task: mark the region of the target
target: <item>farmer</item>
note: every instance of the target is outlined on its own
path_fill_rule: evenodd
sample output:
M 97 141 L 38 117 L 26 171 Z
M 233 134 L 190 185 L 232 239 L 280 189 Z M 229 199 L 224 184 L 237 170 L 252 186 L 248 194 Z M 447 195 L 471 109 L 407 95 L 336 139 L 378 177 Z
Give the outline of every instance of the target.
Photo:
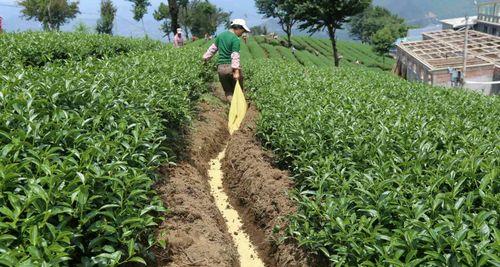
M 204 61 L 207 62 L 219 51 L 218 68 L 218 73 L 220 81 L 225 93 L 227 101 L 231 101 L 236 83 L 237 79 L 239 81 L 241 86 L 243 87 L 243 76 L 241 72 L 240 57 L 240 44 L 241 42 L 239 38 L 245 33 L 250 33 L 250 28 L 246 25 L 246 21 L 242 19 L 236 19 L 232 21 L 229 30 L 217 36 L 213 45 L 211 45 L 203 57 Z
M 184 40 L 182 34 L 182 29 L 178 28 L 177 31 L 176 35 L 174 37 L 174 46 L 175 48 L 179 48 L 183 46 L 184 44 Z

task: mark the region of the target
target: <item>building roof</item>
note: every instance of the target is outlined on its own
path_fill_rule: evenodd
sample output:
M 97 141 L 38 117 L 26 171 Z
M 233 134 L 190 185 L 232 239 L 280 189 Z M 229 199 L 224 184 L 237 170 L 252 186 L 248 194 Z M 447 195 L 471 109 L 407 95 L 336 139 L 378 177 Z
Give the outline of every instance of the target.
M 467 23 L 466 22 L 466 18 L 464 17 L 454 18 L 442 20 L 440 22 L 451 26 L 455 29 L 464 27 L 467 25 L 475 25 L 477 22 L 478 16 L 473 16 L 468 18 Z
M 446 30 L 437 32 L 423 33 L 425 41 L 403 43 L 398 45 L 398 47 L 414 57 L 431 70 L 435 70 L 446 69 L 450 67 L 459 68 L 463 67 L 463 51 L 465 35 L 463 31 Z M 492 65 L 500 65 L 500 37 L 495 36 L 475 31 L 469 31 L 467 66 L 472 67 Z

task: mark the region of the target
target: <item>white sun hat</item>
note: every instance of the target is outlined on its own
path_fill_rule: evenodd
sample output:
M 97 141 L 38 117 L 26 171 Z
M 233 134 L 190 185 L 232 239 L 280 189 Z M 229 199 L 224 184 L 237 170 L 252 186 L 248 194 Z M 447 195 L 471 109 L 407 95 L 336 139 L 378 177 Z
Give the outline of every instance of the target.
M 245 30 L 247 32 L 251 32 L 249 27 L 247 25 L 245 20 L 243 19 L 236 19 L 231 22 L 231 26 L 236 25 L 242 26 Z

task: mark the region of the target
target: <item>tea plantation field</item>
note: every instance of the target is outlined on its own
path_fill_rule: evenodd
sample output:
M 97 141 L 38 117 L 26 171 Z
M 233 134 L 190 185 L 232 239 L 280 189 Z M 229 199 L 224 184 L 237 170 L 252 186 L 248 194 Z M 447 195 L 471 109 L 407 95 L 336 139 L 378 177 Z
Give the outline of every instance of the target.
M 143 256 L 155 242 L 153 233 L 159 220 L 158 213 L 166 210 L 152 188 L 157 165 L 173 160 L 172 148 L 177 130 L 190 123 L 195 101 L 204 92 L 207 69 L 199 63 L 200 49 L 176 51 L 149 40 L 134 40 L 125 38 L 56 33 L 1 34 L 0 105 L 0 265 L 13 266 L 75 266 L 76 264 L 110 266 L 132 262 L 144 262 Z M 175 58 L 176 64 L 169 64 Z
M 295 53 L 276 40 L 252 36 L 241 49 L 247 97 L 259 110 L 256 138 L 264 148 L 274 152 L 275 165 L 290 172 L 296 188 L 289 194 L 297 205 L 297 212 L 285 219 L 289 222 L 285 237 L 334 266 L 500 266 L 500 98 L 406 82 L 387 73 L 394 61 L 374 54 L 367 45 L 340 41 L 341 67 L 334 69 L 328 40 L 294 36 Z M 158 179 L 157 170 L 160 165 L 175 162 L 181 131 L 192 124 L 199 98 L 210 92 L 208 84 L 213 82 L 214 66 L 202 64 L 202 55 L 210 43 L 200 39 L 179 50 L 152 40 L 69 33 L 43 33 L 28 32 L 0 34 L 0 266 L 110 266 L 144 264 L 151 259 L 152 247 L 166 245 L 156 240 L 155 231 L 168 211 L 153 186 Z
M 297 214 L 291 217 L 288 233 L 303 246 L 327 257 L 332 264 L 342 266 L 500 266 L 499 228 L 500 191 L 500 99 L 469 92 L 430 87 L 422 84 L 409 83 L 391 75 L 360 68 L 341 68 L 334 70 L 305 67 L 301 65 L 268 61 L 249 64 L 249 84 L 252 98 L 261 112 L 261 118 L 258 124 L 258 135 L 263 145 L 273 151 L 282 167 L 291 170 L 297 186 L 293 196 L 299 206 Z
M 285 46 L 285 40 L 281 38 L 276 40 L 261 36 L 249 37 L 248 41 L 245 45 L 242 41 L 241 54 L 244 61 L 267 58 L 272 59 L 280 59 L 291 62 L 297 62 L 305 66 L 315 66 L 320 67 L 333 66 L 333 60 L 331 42 L 327 39 L 321 39 L 309 37 L 298 36 L 292 38 L 292 42 L 297 51 L 294 55 L 291 49 Z M 342 58 L 341 65 L 358 67 L 361 66 L 378 70 L 390 71 L 395 63 L 394 59 L 389 57 L 380 57 L 373 52 L 370 46 L 354 42 L 346 41 L 338 41 L 339 54 Z M 197 40 L 189 45 L 200 47 L 207 49 L 212 42 L 203 40 Z

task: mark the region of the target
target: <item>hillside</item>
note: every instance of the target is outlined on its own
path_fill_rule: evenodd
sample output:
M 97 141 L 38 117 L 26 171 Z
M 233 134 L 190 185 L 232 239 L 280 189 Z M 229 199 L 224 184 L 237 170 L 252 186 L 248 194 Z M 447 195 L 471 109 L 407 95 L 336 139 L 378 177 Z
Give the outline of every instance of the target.
M 368 47 L 350 42 L 341 42 L 342 67 L 333 69 L 328 40 L 302 37 L 294 37 L 295 54 L 276 40 L 255 37 L 242 47 L 244 80 L 243 90 L 237 90 L 231 103 L 217 80 L 215 59 L 208 64 L 200 59 L 210 43 L 200 40 L 178 49 L 153 40 L 73 33 L 24 33 L 0 34 L 0 266 L 198 266 L 221 267 L 248 266 L 295 266 L 312 267 L 347 266 L 500 266 L 499 227 L 500 149 L 500 98 L 406 81 L 387 72 L 393 61 L 375 56 Z M 227 128 L 239 119 L 244 121 L 233 134 Z
M 250 37 L 247 44 L 242 43 L 241 53 L 243 61 L 247 61 L 251 59 L 260 59 L 264 58 L 284 60 L 286 61 L 297 62 L 305 66 L 317 66 L 315 67 L 333 66 L 333 53 L 330 41 L 326 39 L 301 36 L 296 36 L 292 38 L 293 45 L 297 50 L 294 55 L 291 49 L 283 46 L 284 39 L 275 40 L 259 36 L 255 37 Z M 394 63 L 394 59 L 387 57 L 380 57 L 373 52 L 370 46 L 350 41 L 338 41 L 339 52 L 342 57 L 341 66 L 360 66 L 387 71 L 392 69 Z M 212 43 L 203 40 L 199 40 L 189 45 L 206 48 Z

